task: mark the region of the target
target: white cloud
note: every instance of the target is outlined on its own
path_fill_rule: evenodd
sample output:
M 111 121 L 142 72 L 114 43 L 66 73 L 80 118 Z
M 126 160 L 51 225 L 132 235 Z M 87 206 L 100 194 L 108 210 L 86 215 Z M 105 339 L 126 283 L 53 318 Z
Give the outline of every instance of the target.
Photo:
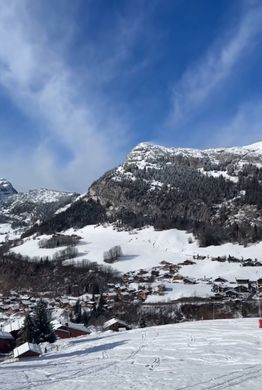
M 23 112 L 33 118 L 39 135 L 39 143 L 31 154 L 25 154 L 21 145 L 14 145 L 13 151 L 8 152 L 8 163 L 5 155 L 0 156 L 1 173 L 14 180 L 14 184 L 23 189 L 34 186 L 44 186 L 83 191 L 87 189 L 88 184 L 106 170 L 115 165 L 122 156 L 121 149 L 128 142 L 127 126 L 125 120 L 113 110 L 109 103 L 93 89 L 83 91 L 81 80 L 81 74 L 76 75 L 74 71 L 68 64 L 63 53 L 66 49 L 67 37 L 53 44 L 52 37 L 48 36 L 48 21 L 42 21 L 32 8 L 33 3 L 24 0 L 3 2 L 0 8 L 0 86 Z M 72 158 L 61 166 L 52 146 L 54 142 L 58 142 L 69 151 Z M 89 69 L 85 69 L 86 74 L 82 76 L 86 79 L 99 76 L 97 74 L 88 74 Z M 70 31 L 69 38 L 74 26 L 75 21 L 71 20 L 72 26 L 67 26 Z M 124 45 L 128 44 L 125 37 Z
M 225 86 L 228 79 L 236 69 L 237 66 L 241 66 L 240 61 L 249 55 L 252 50 L 255 46 L 256 38 L 262 31 L 262 8 L 261 3 L 247 3 L 248 6 L 243 15 L 238 25 L 211 46 L 205 55 L 197 62 L 188 68 L 174 88 L 172 107 L 169 119 L 169 123 L 174 127 L 178 128 L 190 122 L 199 111 L 204 111 L 206 102 L 221 88 Z

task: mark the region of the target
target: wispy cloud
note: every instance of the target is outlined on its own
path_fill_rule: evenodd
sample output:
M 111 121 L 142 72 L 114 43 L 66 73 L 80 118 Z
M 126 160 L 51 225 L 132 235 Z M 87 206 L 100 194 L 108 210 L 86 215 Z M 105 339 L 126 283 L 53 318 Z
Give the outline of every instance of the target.
M 228 79 L 236 69 L 242 59 L 247 56 L 254 49 L 257 37 L 262 31 L 262 7 L 260 2 L 247 2 L 243 15 L 236 27 L 230 29 L 208 49 L 207 53 L 185 71 L 182 77 L 174 87 L 172 101 L 172 107 L 168 122 L 174 128 L 178 128 L 190 122 L 201 111 L 205 111 L 205 104 L 213 97 L 219 89 L 225 86 Z
M 1 4 L 0 10 L 0 86 L 16 104 L 20 110 L 33 119 L 39 134 L 39 142 L 31 153 L 24 155 L 22 146 L 15 145 L 8 155 L 9 163 L 6 162 L 6 155 L 3 150 L 0 159 L 1 168 L 4 175 L 13 178 L 20 188 L 25 188 L 29 186 L 54 186 L 61 188 L 84 191 L 90 182 L 103 172 L 116 164 L 122 156 L 121 150 L 126 147 L 128 139 L 128 126 L 126 121 L 102 94 L 97 93 L 93 82 L 88 84 L 88 80 L 99 78 L 99 68 L 95 74 L 95 69 L 84 69 L 79 75 L 67 64 L 65 52 L 70 42 L 72 32 L 75 27 L 75 20 L 67 20 L 66 28 L 61 39 L 48 34 L 48 21 L 41 20 L 41 15 L 37 14 L 32 2 L 24 0 L 12 0 Z M 120 60 L 126 56 L 125 48 L 134 38 L 135 34 L 131 27 L 123 35 L 123 42 L 119 43 L 122 51 L 113 55 L 108 54 L 108 61 L 111 65 L 106 76 L 105 71 L 103 77 L 111 78 L 113 71 L 117 73 Z M 55 142 L 68 151 L 69 157 L 62 165 L 55 153 Z M 81 86 L 81 77 L 87 84 Z
M 257 142 L 262 140 L 262 100 L 258 99 L 247 102 L 240 105 L 237 111 L 232 117 L 227 119 L 223 124 L 219 126 L 212 124 L 210 124 L 210 132 L 213 134 L 212 139 L 206 140 L 207 144 L 204 146 L 211 147 L 215 145 L 223 147 L 228 146 L 237 146 L 246 145 Z

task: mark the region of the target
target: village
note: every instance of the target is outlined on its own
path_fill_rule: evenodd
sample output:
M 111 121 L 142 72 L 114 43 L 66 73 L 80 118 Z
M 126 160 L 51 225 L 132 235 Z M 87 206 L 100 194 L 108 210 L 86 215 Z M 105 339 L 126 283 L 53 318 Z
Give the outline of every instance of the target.
M 20 292 L 12 290 L 8 293 L 0 294 L 0 353 L 3 357 L 7 354 L 13 353 L 14 357 L 27 356 L 35 356 L 41 354 L 39 347 L 27 345 L 17 346 L 16 342 L 24 326 L 24 318 L 28 313 L 32 313 L 36 304 L 40 298 L 44 301 L 48 310 L 52 315 L 52 326 L 57 338 L 65 338 L 76 337 L 89 334 L 94 329 L 87 324 L 71 322 L 73 309 L 79 304 L 83 313 L 93 313 L 103 298 L 103 311 L 107 314 L 102 316 L 95 330 L 104 331 L 108 330 L 115 331 L 122 329 L 128 330 L 135 326 L 115 317 L 116 307 L 120 304 L 130 305 L 135 303 L 140 306 L 163 302 L 173 304 L 189 300 L 205 299 L 211 302 L 223 302 L 234 301 L 243 302 L 253 300 L 259 300 L 262 296 L 262 278 L 255 280 L 236 278 L 234 282 L 230 281 L 223 277 L 197 279 L 182 276 L 179 271 L 183 267 L 195 264 L 195 262 L 204 260 L 204 257 L 196 256 L 193 260 L 189 260 L 176 264 L 163 260 L 156 266 L 149 269 L 142 269 L 125 273 L 122 276 L 121 282 L 115 283 L 108 283 L 106 289 L 98 294 L 69 295 L 65 294 L 58 296 L 51 292 L 36 294 L 29 290 Z M 231 258 L 215 258 L 210 261 L 238 261 Z M 173 291 L 184 291 L 184 295 L 172 295 Z M 242 267 L 248 262 L 243 260 Z M 197 296 L 197 287 L 201 287 Z M 201 292 L 206 291 L 207 293 L 201 296 Z M 203 286 L 208 289 L 203 291 Z

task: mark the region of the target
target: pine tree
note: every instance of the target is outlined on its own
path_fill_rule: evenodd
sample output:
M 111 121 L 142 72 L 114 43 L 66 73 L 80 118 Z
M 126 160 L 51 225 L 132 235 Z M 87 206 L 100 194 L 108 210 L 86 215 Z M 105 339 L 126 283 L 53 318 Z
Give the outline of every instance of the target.
M 34 343 L 35 337 L 35 325 L 33 319 L 30 314 L 27 314 L 24 321 L 22 334 L 21 337 L 23 343 L 25 342 Z
M 88 324 L 90 320 L 90 313 L 89 313 L 86 311 L 84 311 L 82 317 L 82 321 L 86 327 L 87 325 L 88 327 Z
M 102 293 L 100 293 L 100 294 L 97 306 L 97 314 L 99 315 L 103 313 L 105 309 L 105 307 L 104 307 L 106 303 L 106 301 Z
M 46 306 L 46 303 L 42 300 L 40 299 L 37 303 L 34 310 L 35 317 L 34 321 L 35 325 L 35 342 L 38 343 L 46 341 L 50 342 L 54 342 L 56 338 L 51 325 L 50 316 Z
M 73 322 L 78 323 L 80 323 L 82 319 L 82 310 L 81 305 L 79 300 L 77 300 L 75 305 L 74 307 Z

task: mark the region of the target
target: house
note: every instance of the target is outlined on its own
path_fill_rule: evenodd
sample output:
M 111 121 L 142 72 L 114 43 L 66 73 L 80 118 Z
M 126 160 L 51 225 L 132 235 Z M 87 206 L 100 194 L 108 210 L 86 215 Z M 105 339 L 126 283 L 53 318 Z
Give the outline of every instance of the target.
M 24 316 L 23 318 L 19 318 L 14 321 L 11 322 L 3 326 L 2 329 L 4 332 L 8 332 L 9 333 L 16 339 L 18 338 L 23 328 L 24 324 Z
M 0 331 L 0 354 L 3 353 L 8 353 L 14 349 L 15 345 L 15 340 L 13 336 L 10 333 L 6 332 Z
M 236 279 L 236 283 L 239 285 L 249 285 L 250 280 L 248 279 Z
M 26 342 L 20 346 L 14 349 L 14 358 L 22 358 L 39 357 L 42 353 L 41 349 L 38 344 L 34 344 Z
M 188 278 L 184 278 L 183 280 L 184 284 L 196 284 L 196 281 L 193 279 Z
M 104 331 L 110 330 L 115 331 L 124 330 L 130 330 L 131 328 L 123 321 L 119 320 L 115 318 L 112 319 L 104 323 L 103 328 Z
M 186 260 L 181 264 L 186 265 L 192 265 L 196 264 L 194 261 L 190 260 Z
M 234 290 L 240 293 L 248 293 L 249 291 L 249 287 L 245 285 L 241 285 L 242 284 L 238 285 L 238 286 L 234 288 Z
M 227 290 L 225 293 L 226 297 L 233 298 L 238 298 L 238 292 L 236 291 L 231 290 Z
M 68 338 L 77 337 L 85 335 L 89 335 L 90 333 L 84 325 L 85 324 L 80 324 L 69 322 L 61 323 L 57 321 L 53 321 L 52 323 L 55 335 L 60 338 Z
M 221 277 L 217 277 L 214 281 L 214 282 L 219 283 L 224 283 L 229 282 L 227 280 Z

